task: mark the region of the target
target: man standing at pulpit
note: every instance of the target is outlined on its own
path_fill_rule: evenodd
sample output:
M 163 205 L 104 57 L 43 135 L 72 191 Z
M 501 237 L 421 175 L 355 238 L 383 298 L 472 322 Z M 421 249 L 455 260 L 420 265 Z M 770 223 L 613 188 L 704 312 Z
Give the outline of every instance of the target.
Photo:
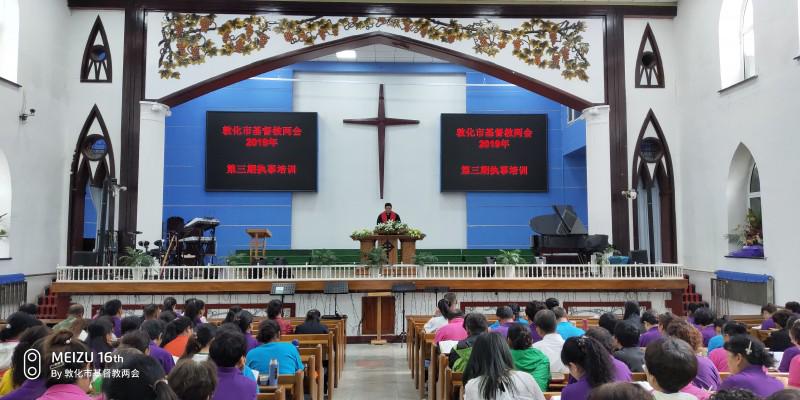
M 380 213 L 377 219 L 376 224 L 387 223 L 385 222 L 392 221 L 401 222 L 400 215 L 392 211 L 392 203 L 385 203 L 385 208 L 384 212 Z

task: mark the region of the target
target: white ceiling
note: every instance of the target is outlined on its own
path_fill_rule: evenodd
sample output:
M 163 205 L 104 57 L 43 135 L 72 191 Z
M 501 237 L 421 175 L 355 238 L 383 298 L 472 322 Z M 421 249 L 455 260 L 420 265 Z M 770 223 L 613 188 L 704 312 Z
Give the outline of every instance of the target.
M 371 45 L 355 49 L 357 55 L 357 59 L 340 59 L 334 54 L 318 58 L 312 61 L 354 62 L 376 62 L 399 63 L 442 63 L 446 61 L 402 49 L 384 45 Z

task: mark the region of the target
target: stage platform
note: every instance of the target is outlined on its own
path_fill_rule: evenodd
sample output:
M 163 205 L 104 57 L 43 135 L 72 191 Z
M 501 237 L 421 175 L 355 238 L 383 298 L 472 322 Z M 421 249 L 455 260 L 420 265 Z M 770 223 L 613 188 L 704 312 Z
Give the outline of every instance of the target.
M 368 293 L 391 292 L 396 284 L 414 284 L 406 293 L 393 293 L 382 303 L 392 318 L 384 331 L 399 333 L 403 322 L 402 315 L 432 314 L 437 301 L 446 290 L 456 292 L 465 311 L 479 311 L 492 315 L 496 306 L 514 302 L 523 305 L 532 300 L 543 300 L 549 297 L 559 298 L 570 311 L 593 318 L 607 311 L 620 311 L 625 300 L 636 300 L 645 306 L 660 311 L 683 312 L 682 295 L 687 286 L 682 266 L 673 264 L 592 266 L 588 265 L 562 265 L 437 264 L 424 266 L 412 265 L 385 266 L 381 268 L 356 265 L 157 267 L 57 267 L 57 280 L 50 287 L 60 304 L 81 303 L 89 310 L 98 307 L 109 299 L 118 298 L 125 304 L 128 313 L 135 313 L 148 303 L 160 304 L 165 296 L 175 296 L 181 304 L 185 298 L 196 297 L 206 300 L 209 318 L 223 318 L 230 305 L 239 304 L 257 315 L 263 315 L 266 304 L 273 298 L 283 298 L 289 315 L 303 316 L 308 309 L 317 308 L 324 314 L 349 314 L 348 331 L 367 335 L 369 321 L 361 317 L 371 313 L 375 306 Z M 269 295 L 274 283 L 294 283 L 296 294 L 280 296 Z M 348 294 L 324 294 L 325 282 L 347 282 Z

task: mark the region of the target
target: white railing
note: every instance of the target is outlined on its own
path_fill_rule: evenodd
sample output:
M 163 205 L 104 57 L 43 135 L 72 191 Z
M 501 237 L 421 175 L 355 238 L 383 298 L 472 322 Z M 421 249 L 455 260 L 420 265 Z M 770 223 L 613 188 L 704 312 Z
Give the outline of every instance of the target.
M 155 281 L 285 281 L 426 279 L 443 280 L 458 279 L 462 280 L 497 279 L 525 280 L 542 279 L 554 280 L 671 279 L 683 279 L 683 266 L 675 264 L 597 265 L 565 264 L 528 264 L 512 265 L 490 264 L 432 264 L 423 266 L 398 264 L 379 268 L 362 265 L 334 265 L 330 266 L 310 265 L 270 266 L 189 266 L 145 267 L 111 266 L 102 267 L 70 266 L 57 266 L 56 278 L 57 282 L 112 282 L 125 281 L 132 282 Z

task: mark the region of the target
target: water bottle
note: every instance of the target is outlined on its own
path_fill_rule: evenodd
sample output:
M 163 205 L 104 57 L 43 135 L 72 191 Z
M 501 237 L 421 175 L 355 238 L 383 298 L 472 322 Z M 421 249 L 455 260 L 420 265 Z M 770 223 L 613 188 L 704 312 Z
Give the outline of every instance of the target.
M 278 380 L 279 364 L 277 359 L 272 359 L 270 362 L 269 367 L 268 386 L 278 386 Z

